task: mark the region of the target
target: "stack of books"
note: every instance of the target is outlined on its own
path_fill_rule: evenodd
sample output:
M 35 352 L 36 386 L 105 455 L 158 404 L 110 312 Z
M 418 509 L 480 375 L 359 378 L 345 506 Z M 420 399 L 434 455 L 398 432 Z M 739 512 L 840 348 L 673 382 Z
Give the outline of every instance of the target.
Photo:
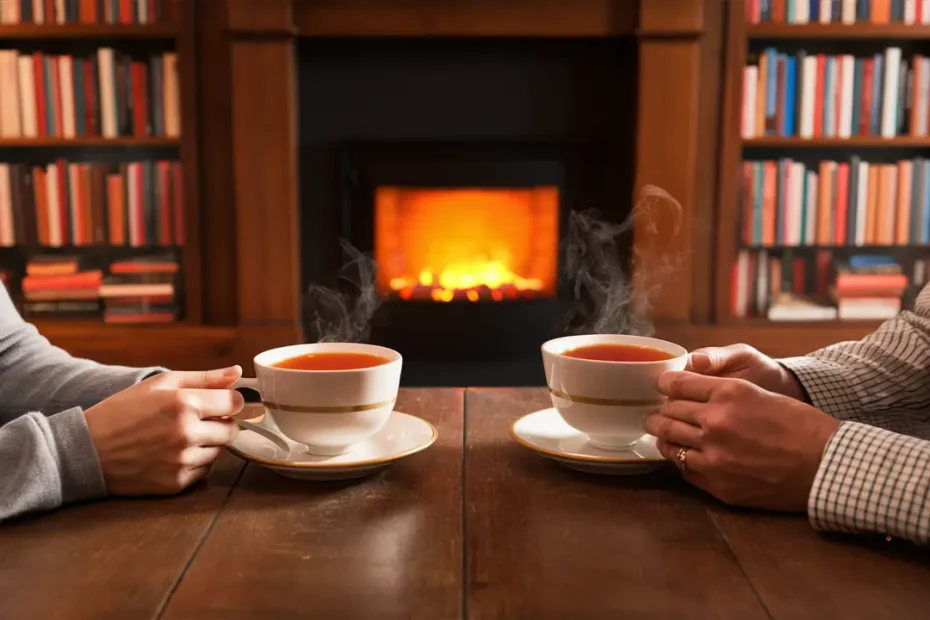
M 26 266 L 26 276 L 22 279 L 23 307 L 23 316 L 31 318 L 82 318 L 99 316 L 99 291 L 103 274 L 98 270 L 81 270 L 77 257 L 69 256 L 32 256 Z
M 837 305 L 839 318 L 843 320 L 882 320 L 892 318 L 900 312 L 903 294 L 909 283 L 900 266 L 894 258 L 885 256 L 852 256 L 848 261 L 837 265 L 837 278 L 832 292 Z
M 99 292 L 104 304 L 103 318 L 106 323 L 162 323 L 176 320 L 178 306 L 176 298 L 174 281 L 179 267 L 174 257 L 164 255 L 139 257 L 112 263 L 109 270 L 110 274 L 104 280 Z

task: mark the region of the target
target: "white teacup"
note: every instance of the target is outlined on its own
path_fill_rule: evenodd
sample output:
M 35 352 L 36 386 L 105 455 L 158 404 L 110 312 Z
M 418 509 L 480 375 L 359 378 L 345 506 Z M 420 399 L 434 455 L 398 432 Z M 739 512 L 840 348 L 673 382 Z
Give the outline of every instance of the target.
M 684 370 L 688 352 L 681 346 L 654 338 L 620 335 L 583 335 L 558 338 L 542 344 L 542 353 L 546 377 L 553 405 L 568 425 L 587 435 L 591 445 L 606 450 L 625 450 L 635 444 L 645 433 L 643 422 L 645 417 L 662 406 L 666 399 L 657 389 L 657 378 L 666 370 Z M 603 361 L 569 357 L 563 353 L 582 347 L 601 344 L 643 345 L 672 355 L 670 359 L 658 361 Z
M 311 454 L 333 456 L 346 453 L 356 444 L 374 435 L 386 424 L 392 412 L 398 393 L 403 357 L 396 351 L 380 346 L 350 343 L 318 343 L 288 346 L 269 350 L 258 354 L 253 361 L 257 378 L 243 378 L 233 387 L 257 390 L 261 395 L 266 412 L 279 431 L 289 439 L 306 445 Z M 389 361 L 377 366 L 344 370 L 298 370 L 275 367 L 276 363 L 301 355 L 336 352 L 375 355 Z

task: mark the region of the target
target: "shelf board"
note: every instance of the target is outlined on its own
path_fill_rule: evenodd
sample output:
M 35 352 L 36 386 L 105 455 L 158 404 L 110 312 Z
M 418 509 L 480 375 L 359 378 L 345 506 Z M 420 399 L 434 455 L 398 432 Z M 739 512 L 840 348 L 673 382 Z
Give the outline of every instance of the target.
M 38 24 L 26 23 L 13 25 L 8 24 L 0 25 L 0 40 L 59 39 L 173 39 L 178 35 L 178 28 L 176 24 L 171 23 L 139 25 L 141 24 Z
M 903 250 L 925 250 L 930 248 L 930 244 L 924 244 L 917 243 L 913 244 L 900 244 L 896 245 L 878 244 L 854 245 L 774 245 L 769 246 L 761 245 L 753 245 L 739 244 L 738 248 L 741 250 L 756 251 L 771 251 L 775 252 L 792 251 L 833 251 L 856 252 L 870 251 L 871 252 L 891 252 Z
M 12 147 L 21 148 L 84 147 L 176 147 L 180 145 L 180 138 L 156 137 L 123 137 L 115 138 L 93 137 L 67 138 L 50 137 L 28 138 L 10 138 L 0 137 L 0 148 L 8 148 Z
M 930 26 L 922 25 L 906 25 L 902 23 L 884 24 L 859 23 L 850 25 L 838 24 L 798 24 L 766 23 L 747 26 L 747 36 L 751 39 L 890 39 L 921 40 L 930 39 Z
M 930 136 L 899 136 L 892 138 L 886 138 L 875 136 L 854 136 L 847 138 L 809 138 L 769 136 L 755 138 L 743 139 L 742 143 L 745 148 L 867 148 L 930 148 Z

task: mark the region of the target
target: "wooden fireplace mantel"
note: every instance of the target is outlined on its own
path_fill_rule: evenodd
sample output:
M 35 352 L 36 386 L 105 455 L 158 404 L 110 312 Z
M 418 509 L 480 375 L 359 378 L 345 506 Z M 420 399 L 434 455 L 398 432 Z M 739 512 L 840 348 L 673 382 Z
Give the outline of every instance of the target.
M 653 184 L 666 190 L 681 203 L 681 232 L 677 240 L 638 250 L 641 265 L 649 265 L 656 259 L 649 252 L 672 252 L 683 257 L 676 276 L 664 285 L 654 304 L 654 316 L 662 323 L 686 324 L 708 319 L 712 294 L 710 254 L 719 104 L 717 82 L 721 36 L 721 2 L 700 0 L 291 0 L 225 0 L 225 10 L 210 9 L 224 21 L 207 24 L 206 40 L 222 40 L 229 46 L 226 58 L 203 58 L 204 64 L 228 63 L 232 159 L 232 200 L 235 206 L 237 315 L 239 324 L 299 323 L 299 282 L 296 81 L 295 41 L 299 37 L 427 36 L 432 37 L 637 37 L 639 49 L 636 187 Z
M 636 188 L 651 184 L 667 190 L 681 205 L 680 237 L 647 248 L 637 243 L 639 266 L 655 263 L 655 253 L 673 252 L 682 259 L 675 277 L 664 283 L 652 306 L 660 334 L 666 330 L 683 344 L 702 343 L 711 317 L 713 294 L 713 224 L 717 173 L 724 2 L 709 0 L 200 0 L 198 67 L 200 82 L 201 197 L 204 227 L 203 253 L 208 290 L 203 307 L 204 323 L 245 335 L 231 353 L 237 362 L 248 364 L 254 352 L 300 339 L 300 260 L 296 43 L 301 37 L 621 37 L 634 39 L 638 46 L 638 117 L 636 121 Z

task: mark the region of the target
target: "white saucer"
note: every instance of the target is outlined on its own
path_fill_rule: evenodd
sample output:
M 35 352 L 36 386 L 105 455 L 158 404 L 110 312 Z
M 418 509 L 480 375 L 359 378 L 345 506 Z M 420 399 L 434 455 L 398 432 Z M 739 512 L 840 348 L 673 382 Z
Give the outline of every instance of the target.
M 649 472 L 667 462 L 655 446 L 655 437 L 645 434 L 630 450 L 618 451 L 603 450 L 590 445 L 586 435 L 570 427 L 553 407 L 529 414 L 515 421 L 510 430 L 511 437 L 520 445 L 543 456 L 554 460 L 569 468 L 590 473 L 621 475 L 631 475 Z
M 429 422 L 408 414 L 394 411 L 383 428 L 372 437 L 360 443 L 346 454 L 335 456 L 320 456 L 289 451 L 267 438 L 253 431 L 241 429 L 236 439 L 227 447 L 231 452 L 242 458 L 287 477 L 308 480 L 333 480 L 359 478 L 370 475 L 386 467 L 395 461 L 426 449 L 438 439 L 438 430 Z M 271 430 L 276 430 L 266 417 L 257 424 Z

